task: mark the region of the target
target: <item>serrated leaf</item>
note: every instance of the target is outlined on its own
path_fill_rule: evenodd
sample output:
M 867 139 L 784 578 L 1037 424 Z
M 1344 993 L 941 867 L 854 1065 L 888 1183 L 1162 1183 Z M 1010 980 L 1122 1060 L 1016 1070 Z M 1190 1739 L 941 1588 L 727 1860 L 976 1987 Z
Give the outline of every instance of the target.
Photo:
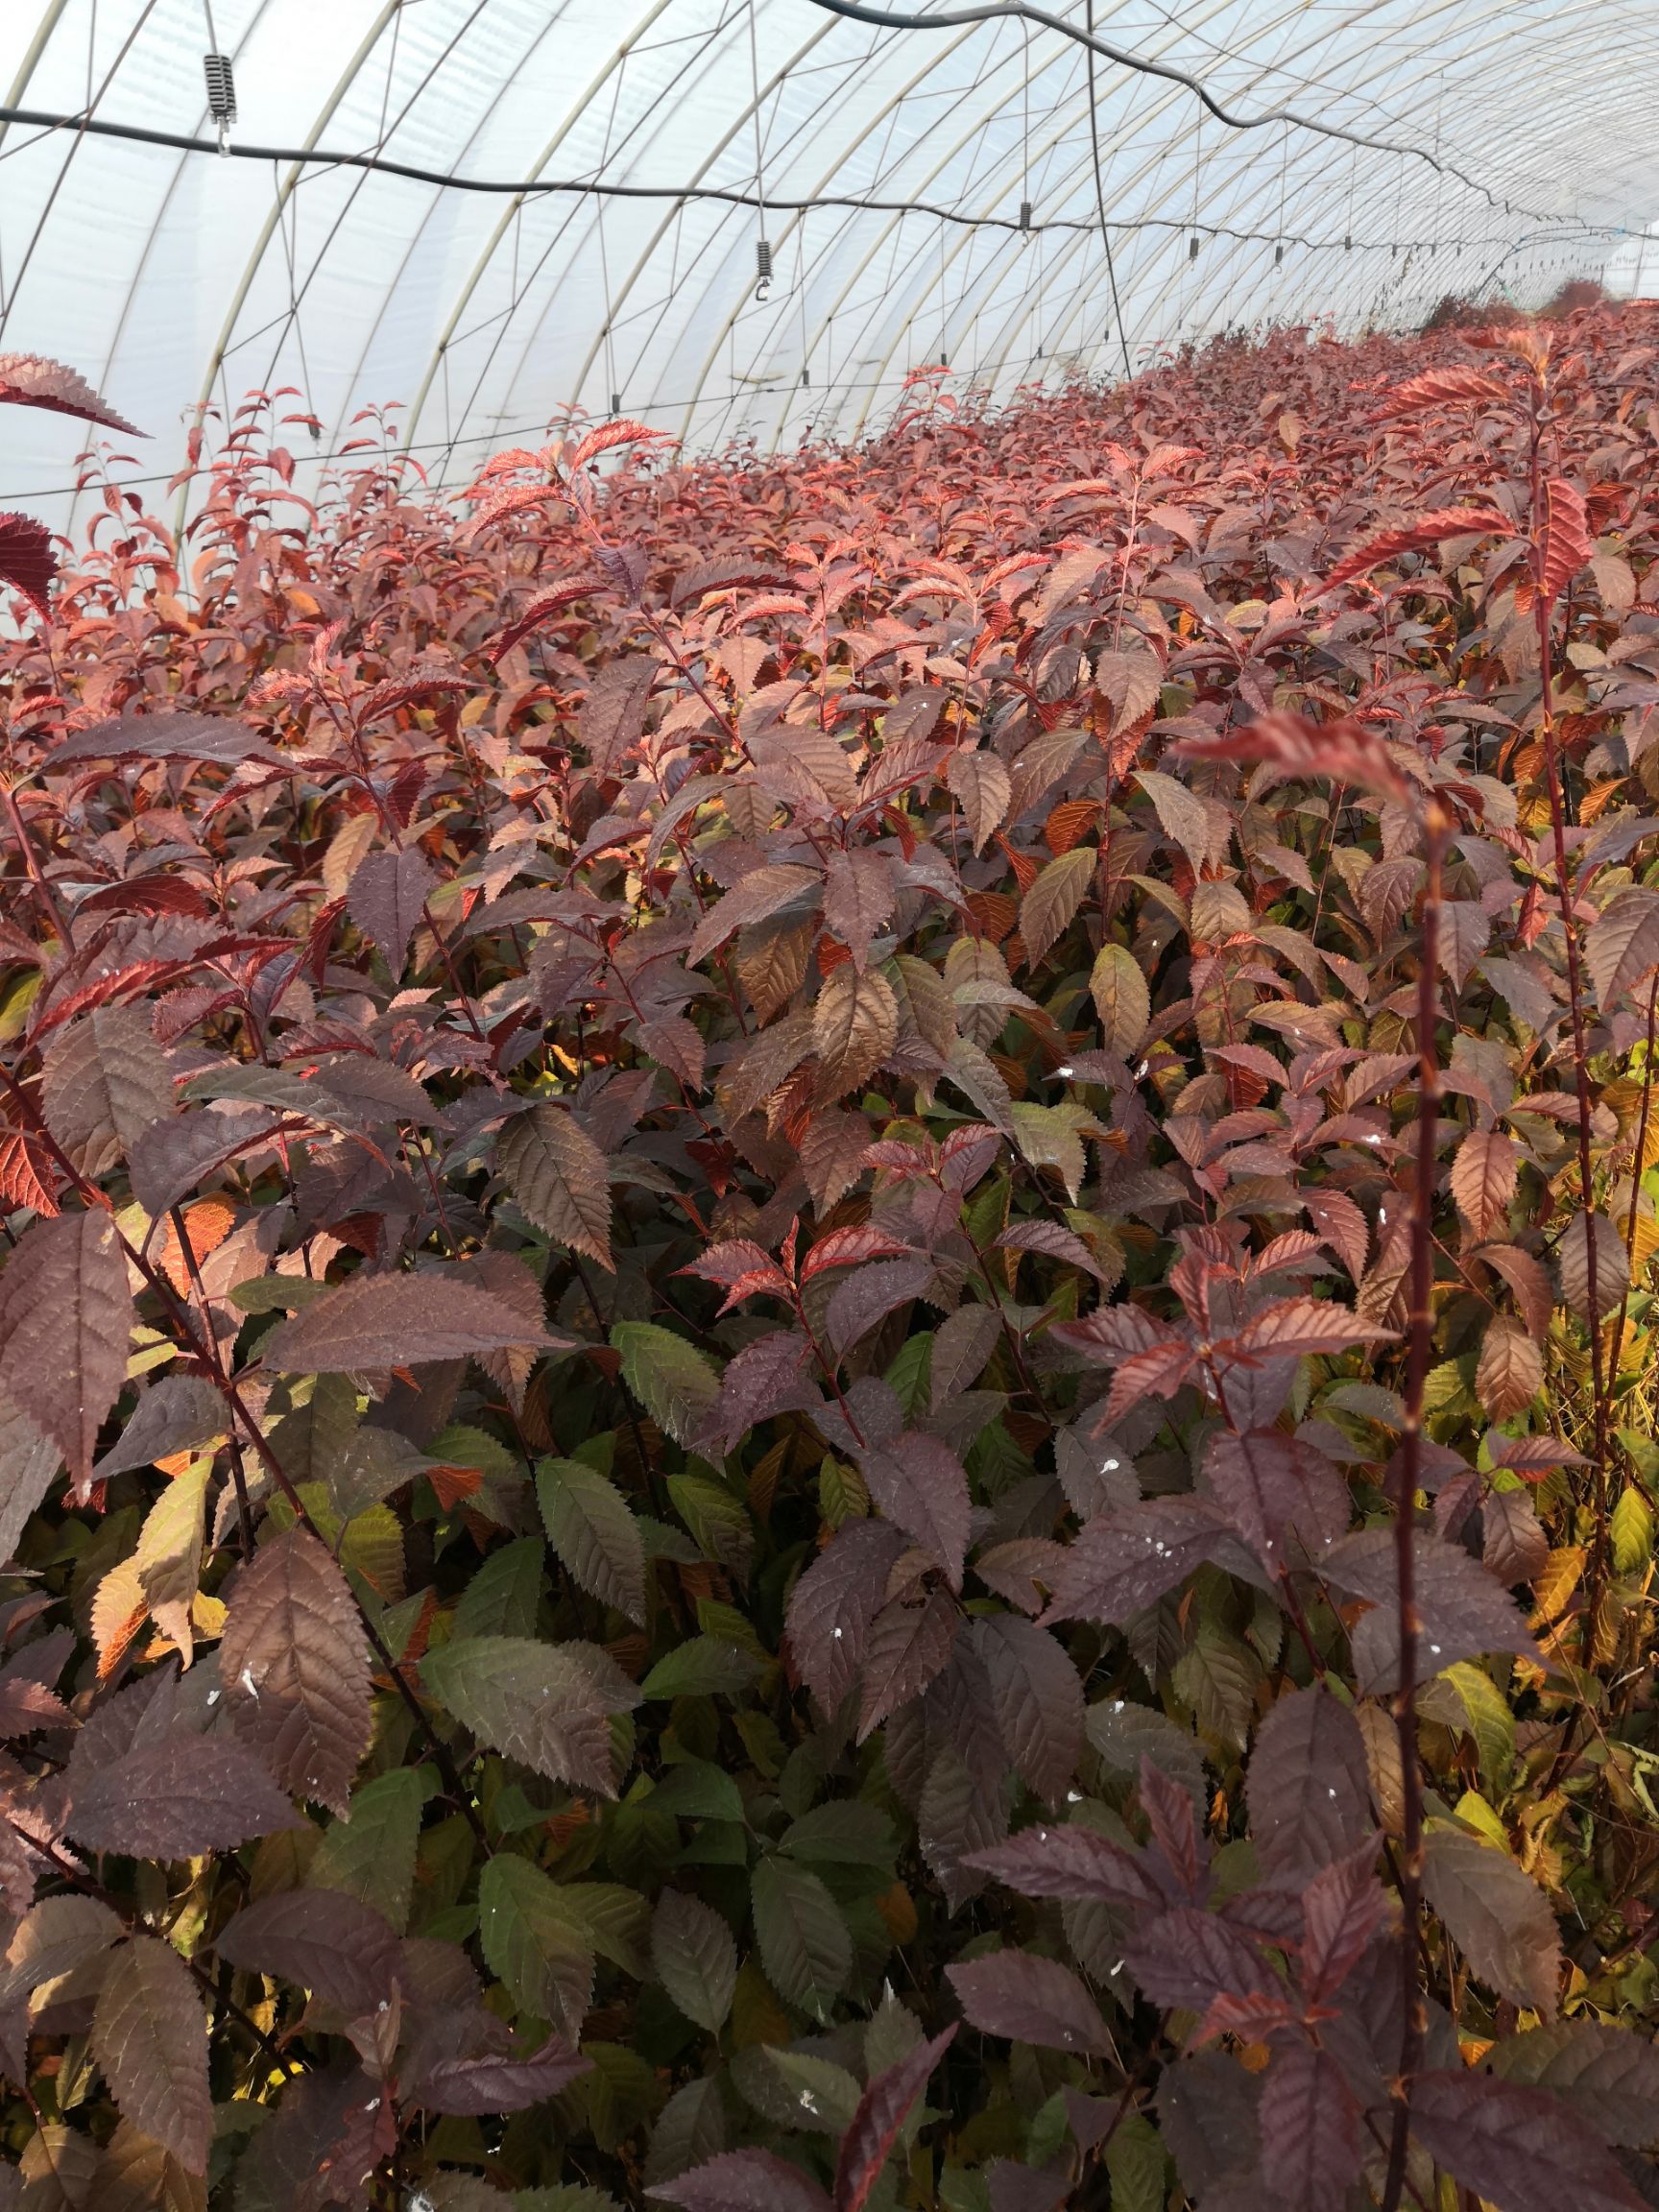
M 1479 1978 L 1509 2001 L 1550 2017 L 1554 2015 L 1561 1966 L 1559 1933 L 1548 1896 L 1505 1853 L 1456 1829 L 1431 1825 L 1424 1841 L 1424 1892 Z
M 509 1120 L 496 1145 L 496 1162 L 510 1191 L 529 1219 L 557 1242 L 589 1257 L 609 1271 L 613 1271 L 611 1239 L 613 1202 L 605 1155 L 568 1109 L 545 1102 Z
M 1640 2212 L 1642 2202 L 1597 2134 L 1561 2101 L 1546 2091 L 1467 2072 L 1421 2074 L 1411 2086 L 1411 2132 L 1435 2164 L 1504 2212 Z
M 1593 1301 L 1596 1319 L 1603 1319 L 1619 1306 L 1629 1286 L 1628 1257 L 1623 1239 L 1605 1213 L 1576 1212 L 1558 1240 L 1555 1251 L 1556 1274 L 1562 1299 L 1580 1321 L 1589 1321 Z M 1591 1291 L 1592 1263 L 1595 1271 L 1594 1302 Z
M 1360 2171 L 1363 2148 L 1360 2106 L 1338 2061 L 1326 2051 L 1297 2040 L 1277 2048 L 1268 2066 L 1259 2107 L 1262 2174 L 1272 2202 L 1289 2212 L 1327 2212 L 1344 2202 Z
M 44 1055 L 41 1094 L 43 1115 L 52 1136 L 84 1175 L 96 1182 L 118 1161 L 127 1158 L 150 1124 L 169 1118 L 174 1110 L 174 1089 L 166 1058 L 156 1041 L 146 1005 L 97 1007 L 58 1032 Z
M 1472 1238 L 1481 1241 L 1503 1224 L 1518 1183 L 1519 1152 L 1513 1141 L 1500 1132 L 1476 1129 L 1464 1136 L 1457 1146 L 1451 1172 L 1451 1190 Z
M 357 926 L 384 954 L 394 979 L 400 978 L 412 935 L 422 920 L 425 902 L 439 881 L 418 845 L 396 852 L 384 851 L 368 854 L 357 866 L 348 895 L 348 910 Z
M 1281 1696 L 1262 1721 L 1248 1766 L 1245 1784 L 1253 1837 L 1265 1869 L 1292 1876 L 1307 1876 L 1358 1849 L 1370 1832 L 1369 1780 L 1362 1737 L 1350 1710 L 1329 1692 L 1316 1686 Z
M 431 1695 L 483 1742 L 551 1778 L 615 1795 L 610 1716 L 636 1707 L 641 1695 L 595 1647 L 579 1644 L 553 1646 L 517 1637 L 482 1636 L 449 1644 L 427 1655 L 421 1666 L 422 1682 Z
M 421 1775 L 413 1767 L 397 1767 L 372 1779 L 352 1793 L 348 1818 L 335 1820 L 325 1833 L 307 1873 L 308 1886 L 319 1889 L 341 1890 L 373 1907 L 399 1933 L 406 1926 L 410 1908 L 423 1800 Z
M 709 1634 L 685 1640 L 654 1666 L 640 1686 L 640 1695 L 648 1701 L 698 1695 L 735 1695 L 752 1682 L 759 1670 L 760 1661 L 738 1646 Z
M 844 1918 L 822 1881 L 805 1866 L 782 1858 L 763 1857 L 751 1878 L 756 1935 L 766 1978 L 784 2000 L 823 2022 L 851 1978 L 854 1961 L 853 1941 Z
M 212 2131 L 212 2103 L 208 2080 L 207 2027 L 202 2004 L 185 1965 L 170 1945 L 141 1934 L 121 1946 L 112 1958 L 98 1998 L 92 2028 L 92 2048 L 125 2119 L 178 2157 L 189 2174 L 204 2175 Z
M 849 961 L 831 971 L 820 989 L 813 1014 L 813 1049 L 819 1063 L 813 1096 L 818 1105 L 831 1105 L 866 1082 L 891 1054 L 898 1036 L 898 1007 L 891 985 L 878 971 L 864 972 Z
M 773 2152 L 756 2148 L 725 2152 L 671 2179 L 656 2182 L 649 2191 L 652 2196 L 683 2207 L 685 2212 L 831 2212 L 831 2200 L 801 2168 Z
M 162 1860 L 192 1858 L 235 1847 L 253 1838 L 302 1825 L 260 1761 L 241 1742 L 220 1735 L 204 1738 L 178 1734 L 147 1740 L 82 1778 L 74 1777 L 66 1831 L 87 1849 Z
M 718 2033 L 731 2010 L 737 1974 L 737 1954 L 731 1931 L 721 1914 L 699 1900 L 666 1887 L 659 1898 L 651 1933 L 651 1960 L 670 1999 L 685 2017 L 711 2033 Z
M 540 1462 L 536 1490 L 550 1542 L 580 1587 L 642 1625 L 645 1620 L 645 1551 L 638 1527 L 620 1492 L 604 1477 L 578 1460 L 555 1458 Z
M 623 1379 L 639 1403 L 664 1431 L 688 1449 L 692 1448 L 720 1396 L 720 1381 L 709 1359 L 685 1339 L 652 1323 L 623 1321 L 613 1325 L 610 1334 L 612 1346 L 621 1355 Z
M 479 1939 L 490 1969 L 504 1983 L 519 2008 L 552 2025 L 572 2044 L 579 2038 L 591 1995 L 594 1973 L 594 1949 L 560 1906 L 558 1887 L 541 1868 L 511 1853 L 497 1852 L 482 1868 L 479 1878 Z
M 418 1366 L 528 1344 L 544 1346 L 566 1340 L 528 1334 L 526 1318 L 454 1266 L 439 1266 L 411 1273 L 357 1274 L 310 1302 L 293 1318 L 276 1326 L 262 1341 L 261 1354 L 271 1364 L 297 1373 L 359 1373 L 393 1367 Z
M 126 1262 L 113 1219 L 100 1208 L 34 1221 L 18 1238 L 0 1275 L 0 1389 L 59 1447 L 78 1480 L 89 1477 L 101 1424 L 113 1405 L 125 1379 L 132 1312 Z
M 947 1975 L 970 2024 L 985 2033 L 1083 2056 L 1105 2056 L 1113 2042 L 1095 2005 L 1079 1977 L 1056 1961 L 1023 1951 L 1005 1949 L 986 1958 L 946 1967 Z
M 371 1735 L 370 1647 L 350 1586 L 327 1550 L 307 1529 L 296 1528 L 266 1543 L 230 1587 L 221 1647 L 221 1670 L 227 1703 L 240 1738 L 258 1752 L 286 1789 L 343 1815 Z
M 349 1893 L 311 1887 L 262 1897 L 233 1915 L 213 1946 L 221 1958 L 236 1966 L 300 1984 L 351 2019 L 389 2000 L 401 1972 L 400 1947 L 392 1927 L 374 1908 Z
M 1150 996 L 1147 978 L 1128 949 L 1109 941 L 1098 951 L 1090 975 L 1090 990 L 1103 1028 L 1105 1049 L 1127 1059 L 1144 1036 L 1150 1018 Z
M 1055 1805 L 1064 1798 L 1084 1744 L 1084 1705 L 1081 1680 L 1070 1658 L 1051 1633 L 1015 1613 L 983 1616 L 974 1623 L 974 1647 L 984 1666 L 997 1727 L 1012 1764 L 1032 1792 Z
M 1635 2146 L 1649 2143 L 1654 2137 L 1654 2112 L 1659 2101 L 1659 2050 L 1641 2033 L 1582 2017 L 1531 2030 L 1495 2041 L 1482 2061 L 1487 2070 L 1505 2081 L 1549 2091 L 1561 2099 L 1608 2144 Z
M 1048 862 L 1033 880 L 1021 904 L 1020 928 L 1030 967 L 1036 968 L 1072 922 L 1088 889 L 1099 855 L 1093 847 L 1078 845 Z
M 842 2139 L 835 2176 L 835 2212 L 862 2212 L 908 2115 L 955 2035 L 954 2025 L 936 2037 L 922 2044 L 895 2065 L 874 2076 L 863 2094 Z

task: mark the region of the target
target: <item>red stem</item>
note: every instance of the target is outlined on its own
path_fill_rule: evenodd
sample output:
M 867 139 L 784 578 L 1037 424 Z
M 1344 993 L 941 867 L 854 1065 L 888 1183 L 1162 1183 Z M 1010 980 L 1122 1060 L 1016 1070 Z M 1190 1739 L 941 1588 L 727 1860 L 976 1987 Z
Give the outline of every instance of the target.
M 1395 1716 L 1402 1772 L 1402 1833 L 1399 1872 L 1402 1916 L 1401 1954 L 1403 2026 L 1398 2092 L 1381 2212 L 1397 2212 L 1406 2177 L 1411 2079 L 1420 2061 L 1427 2020 L 1419 1974 L 1423 1813 L 1414 1710 L 1419 1626 L 1415 1605 L 1414 1528 L 1425 1388 L 1432 1354 L 1433 1209 L 1440 1077 L 1435 1035 L 1441 874 L 1449 825 L 1437 802 L 1431 801 L 1427 813 L 1428 846 L 1417 1004 L 1419 1094 L 1410 1271 L 1411 1305 L 1405 1409 L 1394 1506 L 1399 1655 Z

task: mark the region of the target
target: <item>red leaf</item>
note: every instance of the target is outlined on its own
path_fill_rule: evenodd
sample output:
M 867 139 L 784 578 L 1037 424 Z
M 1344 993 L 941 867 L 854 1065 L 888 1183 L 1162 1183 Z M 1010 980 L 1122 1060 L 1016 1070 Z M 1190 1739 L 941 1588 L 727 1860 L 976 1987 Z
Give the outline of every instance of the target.
M 1544 487 L 1545 510 L 1538 541 L 1538 568 L 1540 589 L 1545 601 L 1552 605 L 1594 553 L 1584 498 L 1572 485 L 1559 478 L 1549 480 Z
M 218 1956 L 236 1966 L 300 1984 L 349 2017 L 365 2015 L 389 1997 L 401 1968 L 400 1941 L 374 1907 L 343 1890 L 304 1888 L 263 1897 L 234 1915 L 215 1941 Z
M 890 1448 L 876 1447 L 863 1452 L 859 1462 L 871 1496 L 885 1516 L 924 1547 L 944 1570 L 953 1589 L 960 1589 L 972 1513 L 967 1475 L 960 1461 L 939 1438 L 912 1431 L 897 1439 Z
M 1465 404 L 1483 406 L 1507 405 L 1514 397 L 1500 380 L 1471 367 L 1455 366 L 1431 371 L 1407 380 L 1390 391 L 1375 420 L 1383 421 L 1433 407 Z
M 0 513 L 0 584 L 12 586 L 31 601 L 43 617 L 50 615 L 50 587 L 60 565 L 50 532 L 43 523 L 18 513 Z
M 1320 596 L 1366 573 L 1371 568 L 1409 552 L 1428 549 L 1450 538 L 1474 534 L 1513 536 L 1516 524 L 1499 509 L 1472 507 L 1437 510 L 1373 537 L 1345 557 L 1319 587 Z
M 293 1794 L 327 1805 L 345 1818 L 355 1773 L 371 1738 L 370 1650 L 355 1599 L 342 1571 L 324 1545 L 301 1527 L 266 1542 L 226 1593 L 229 1601 L 220 1646 L 226 1698 L 238 1732 Z
M 572 606 L 591 599 L 596 591 L 605 589 L 601 581 L 591 577 L 574 577 L 533 598 L 508 627 L 493 639 L 488 649 L 492 662 L 498 663 L 511 649 L 534 630 Z
M 0 403 L 21 404 L 73 416 L 134 436 L 146 436 L 118 413 L 74 370 L 56 361 L 26 353 L 0 354 Z
M 802 1263 L 801 1277 L 803 1284 L 829 1267 L 850 1265 L 877 1259 L 917 1256 L 912 1247 L 884 1231 L 867 1225 L 847 1227 L 832 1231 L 812 1245 Z
M 954 2025 L 895 2065 L 877 2075 L 866 2087 L 841 2144 L 835 2177 L 835 2212 L 860 2212 L 880 2174 L 904 2121 L 955 2035 Z
M 1255 1361 L 1262 1358 L 1339 1354 L 1358 1345 L 1396 1340 L 1397 1333 L 1361 1320 L 1342 1307 L 1321 1300 L 1304 1297 L 1280 1301 L 1253 1318 L 1235 1337 L 1216 1346 L 1217 1354 Z

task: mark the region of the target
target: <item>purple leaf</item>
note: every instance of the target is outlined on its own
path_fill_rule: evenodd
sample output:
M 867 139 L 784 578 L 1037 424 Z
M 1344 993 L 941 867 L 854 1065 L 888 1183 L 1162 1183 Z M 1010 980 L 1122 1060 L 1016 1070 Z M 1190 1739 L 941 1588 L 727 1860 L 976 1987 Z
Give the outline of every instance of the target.
M 1411 2131 L 1433 2161 L 1467 2188 L 1508 2212 L 1641 2212 L 1643 2202 L 1593 2129 L 1559 2099 L 1543 2089 L 1518 2085 L 1475 2072 L 1423 2074 L 1412 2084 L 1410 2105 Z
M 163 1860 L 193 1858 L 236 1847 L 252 1838 L 304 1825 L 256 1758 L 237 1741 L 224 1736 L 172 1735 L 145 1742 L 82 1779 L 75 1778 L 66 1826 L 70 1837 L 88 1849 Z
M 437 878 L 418 845 L 399 850 L 372 853 L 358 865 L 348 895 L 348 909 L 354 924 L 383 952 L 395 980 L 400 978 L 413 932 L 423 918 L 424 902 L 437 884 Z
M 1195 1906 L 1176 1906 L 1141 1930 L 1124 1951 L 1127 1967 L 1150 2002 L 1164 2009 L 1182 2008 L 1203 2012 L 1218 1995 L 1270 1995 L 1283 1988 L 1252 1944 L 1224 1921 Z
M 1253 1837 L 1264 1869 L 1288 1875 L 1306 1875 L 1358 1848 L 1371 1830 L 1370 1789 L 1363 1740 L 1351 1712 L 1327 1691 L 1315 1687 L 1290 1693 L 1273 1706 L 1259 1727 L 1245 1783 Z
M 831 1295 L 826 1312 L 825 1333 L 838 1359 L 890 1312 L 923 1294 L 934 1279 L 933 1262 L 926 1259 L 898 1259 L 871 1262 L 843 1279 Z
M 1104 2056 L 1112 2049 L 1110 2036 L 1096 2006 L 1079 1977 L 1058 1962 L 1019 1950 L 1003 1950 L 987 1958 L 948 1967 L 946 1971 L 970 2024 L 985 2033 L 1084 2056 Z
M 920 1605 L 894 1599 L 878 1613 L 872 1624 L 862 1669 L 863 1686 L 857 1741 L 863 1743 L 889 1715 L 926 1689 L 948 1664 L 956 1638 L 958 1615 L 947 1594 L 936 1590 Z
M 1138 1856 L 1081 1824 L 1038 1825 L 1024 1829 L 1000 1846 L 971 1854 L 965 1863 L 1027 1896 L 1101 1902 L 1137 1912 L 1162 1913 L 1167 1902 Z
M 399 1972 L 401 1946 L 390 1926 L 373 1907 L 344 1891 L 307 1888 L 281 1892 L 260 1899 L 233 1916 L 214 1944 L 219 1956 L 238 1967 L 298 1984 L 350 2018 L 369 2012 L 388 1998 Z
M 1242 1539 L 1271 1567 L 1284 1563 L 1288 1532 L 1295 1530 L 1312 1553 L 1334 1543 L 1347 1528 L 1352 1509 L 1347 1486 L 1326 1456 L 1312 1446 L 1275 1431 L 1254 1431 L 1239 1434 L 1220 1433 L 1212 1443 L 1204 1464 L 1213 1493 Z
M 1277 2046 L 1267 2069 L 1259 2108 L 1262 2175 L 1275 2201 L 1288 2212 L 1330 2212 L 1343 2203 L 1361 2168 L 1362 2145 L 1359 2106 L 1339 2064 L 1329 2053 L 1301 2042 Z
M 591 2063 L 555 2035 L 534 2054 L 512 2051 L 467 2058 L 441 2058 L 432 2064 L 408 2084 L 408 2094 L 428 2111 L 444 2114 L 485 2117 L 524 2110 L 556 2095 L 571 2081 L 591 2069 Z
M 960 1590 L 971 1520 L 971 1502 L 967 1475 L 960 1461 L 939 1438 L 911 1431 L 896 1439 L 891 1446 L 864 1451 L 859 1461 L 871 1496 L 883 1514 L 930 1553 L 946 1574 L 953 1590 Z
M 1178 1586 L 1201 1565 L 1213 1562 L 1260 1583 L 1262 1575 L 1213 1502 L 1189 1493 L 1148 1499 L 1087 1524 L 1066 1557 L 1045 1623 L 1080 1618 L 1118 1625 Z
M 1032 1792 L 1053 1804 L 1061 1801 L 1070 1784 L 1084 1743 L 1084 1705 L 1081 1681 L 1070 1658 L 1051 1633 L 1019 1615 L 1003 1613 L 980 1617 L 974 1622 L 973 1634 L 989 1681 L 998 1726 L 1010 1759 Z
M 797 1670 L 824 1709 L 832 1716 L 857 1677 L 868 1647 L 870 1624 L 882 1603 L 889 1571 L 906 1547 L 899 1529 L 878 1520 L 857 1520 L 845 1525 L 802 1575 L 791 1596 L 786 1616 L 786 1636 Z

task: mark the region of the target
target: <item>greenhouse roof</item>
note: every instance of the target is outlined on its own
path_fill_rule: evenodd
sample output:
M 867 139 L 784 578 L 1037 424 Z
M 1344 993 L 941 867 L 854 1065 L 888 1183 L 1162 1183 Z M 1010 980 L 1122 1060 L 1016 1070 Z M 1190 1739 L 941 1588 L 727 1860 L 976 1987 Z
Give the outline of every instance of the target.
M 396 432 L 441 479 L 461 476 L 493 445 L 532 436 L 567 406 L 633 415 L 699 447 L 854 434 L 884 418 L 912 370 L 945 362 L 965 388 L 1114 373 L 1220 328 L 1330 317 L 1339 328 L 1419 322 L 1444 293 L 1535 301 L 1569 276 L 1626 266 L 1653 209 L 1647 133 L 1659 62 L 1659 16 L 1636 0 L 1070 0 L 1045 8 L 862 9 L 835 0 L 14 0 L 0 15 L 0 346 L 71 360 L 155 439 L 130 475 L 166 476 L 201 406 L 230 412 L 251 389 L 294 386 L 318 418 L 316 451 L 338 451 L 363 408 L 399 401 Z M 9 429 L 8 494 L 63 517 L 77 429 L 43 414 Z M 237 108 L 221 160 L 203 75 L 210 47 L 231 60 Z

